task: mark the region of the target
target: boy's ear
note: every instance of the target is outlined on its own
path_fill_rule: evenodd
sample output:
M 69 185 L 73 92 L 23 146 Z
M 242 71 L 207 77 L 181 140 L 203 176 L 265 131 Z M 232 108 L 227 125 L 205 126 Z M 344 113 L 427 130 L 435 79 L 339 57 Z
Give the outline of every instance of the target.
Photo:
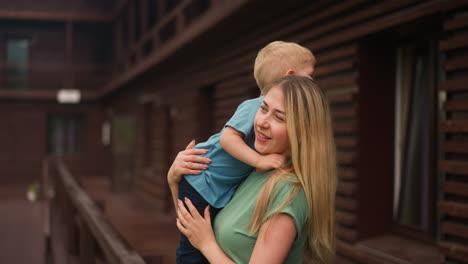
M 296 73 L 294 69 L 289 69 L 289 71 L 288 69 L 284 75 L 285 76 L 290 75 L 294 75 Z

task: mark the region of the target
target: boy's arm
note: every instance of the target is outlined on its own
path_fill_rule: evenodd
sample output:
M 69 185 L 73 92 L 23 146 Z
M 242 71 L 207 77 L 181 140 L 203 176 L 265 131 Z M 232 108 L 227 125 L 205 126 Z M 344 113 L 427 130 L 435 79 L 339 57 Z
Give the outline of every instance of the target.
M 272 154 L 263 156 L 258 153 L 247 145 L 243 139 L 244 134 L 229 126 L 226 126 L 222 134 L 220 139 L 220 143 L 224 150 L 237 159 L 249 165 L 258 169 L 263 170 L 276 169 L 282 167 L 285 160 L 283 156 L 278 154 Z

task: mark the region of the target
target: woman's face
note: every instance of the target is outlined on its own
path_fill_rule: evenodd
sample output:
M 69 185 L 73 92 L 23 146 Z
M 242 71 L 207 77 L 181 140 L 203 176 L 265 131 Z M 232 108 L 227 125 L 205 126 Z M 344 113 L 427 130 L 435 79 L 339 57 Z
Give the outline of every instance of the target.
M 270 89 L 267 95 L 266 95 L 262 104 L 256 115 L 254 123 L 255 139 L 255 149 L 261 154 L 289 154 L 290 148 L 286 123 L 286 117 L 283 91 L 280 86 L 275 86 Z

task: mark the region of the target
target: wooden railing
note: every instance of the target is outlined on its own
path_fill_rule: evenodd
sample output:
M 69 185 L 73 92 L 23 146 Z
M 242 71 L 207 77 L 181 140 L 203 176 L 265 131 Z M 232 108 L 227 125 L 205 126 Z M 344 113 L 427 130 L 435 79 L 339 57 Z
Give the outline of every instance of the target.
M 50 204 L 50 227 L 51 253 L 55 263 L 96 263 L 141 264 L 145 263 L 142 257 L 127 247 L 119 235 L 111 226 L 95 203 L 88 196 L 75 180 L 70 172 L 62 162 L 54 160 L 50 162 L 50 166 L 46 161 L 44 167 L 51 169 L 44 173 L 52 177 L 43 177 L 51 179 L 54 194 Z
M 99 88 L 107 82 L 111 76 L 112 64 L 74 64 L 67 68 L 66 64 L 62 63 L 41 63 L 15 64 L 14 63 L 0 64 L 0 89 L 9 89 L 50 91 L 67 88 L 79 89 L 85 91 L 93 91 Z M 73 80 L 67 80 L 72 76 Z

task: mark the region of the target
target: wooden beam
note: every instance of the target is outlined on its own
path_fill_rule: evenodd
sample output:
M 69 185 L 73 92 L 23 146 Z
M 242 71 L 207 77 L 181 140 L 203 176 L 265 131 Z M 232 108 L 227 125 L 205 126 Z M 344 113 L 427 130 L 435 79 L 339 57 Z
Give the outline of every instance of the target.
M 337 209 L 339 209 L 349 211 L 353 211 L 357 210 L 358 205 L 356 200 L 348 197 L 347 198 L 343 198 L 338 196 L 337 198 L 336 196 L 335 205 Z
M 444 106 L 444 110 L 447 112 L 466 111 L 468 111 L 468 98 L 464 98 L 462 99 L 452 99 L 445 102 Z
M 337 211 L 336 214 L 336 221 L 341 224 L 351 227 L 353 227 L 355 226 L 357 222 L 357 218 L 355 214 L 341 211 Z
M 454 242 L 448 241 L 443 241 L 439 242 L 439 247 L 446 256 L 462 261 L 460 263 L 464 262 L 464 263 L 468 262 L 468 247 Z
M 73 77 L 74 79 L 74 74 L 72 69 L 73 61 L 73 23 L 69 21 L 68 20 L 65 24 L 65 68 L 64 81 L 63 88 L 69 89 L 74 88 L 74 82 Z
M 339 182 L 337 186 L 337 193 L 341 195 L 343 195 L 352 196 L 356 194 L 357 186 L 355 183 L 351 182 Z
M 335 77 L 324 79 L 326 80 L 319 80 L 318 83 L 321 88 L 326 90 L 333 89 L 341 88 L 343 87 L 356 85 L 358 81 L 359 74 L 357 72 L 353 72 L 353 73 L 342 76 Z
M 352 165 L 356 163 L 357 163 L 358 158 L 355 152 L 351 152 L 339 151 L 337 153 L 337 160 L 338 164 L 343 165 Z
M 442 144 L 442 149 L 444 152 L 453 153 L 468 153 L 468 142 L 450 141 L 444 141 Z
M 217 23 L 239 8 L 249 0 L 238 0 L 236 1 L 225 1 L 209 10 L 197 20 L 197 22 L 188 27 L 183 34 L 178 35 L 160 48 L 158 52 L 156 52 L 145 59 L 119 77 L 115 78 L 100 91 L 100 97 L 104 96 L 141 74 L 171 55 L 172 54 L 185 44 L 192 40 L 202 32 L 206 30 L 211 26 Z
M 51 21 L 61 21 L 84 22 L 98 22 L 105 23 L 112 22 L 112 14 L 95 14 L 91 13 L 79 12 L 67 12 L 53 11 L 55 12 L 47 11 L 28 11 L 24 10 L 20 11 L 12 10 L 0 10 L 0 19 L 26 20 Z
M 348 228 L 341 225 L 337 225 L 339 226 L 336 229 L 336 234 L 337 238 L 338 238 L 345 241 L 353 243 L 357 241 L 357 236 L 358 238 L 357 232 L 356 230 L 352 228 Z
M 444 67 L 445 71 L 449 72 L 458 70 L 467 69 L 468 67 L 468 56 L 466 55 L 461 55 L 459 56 L 453 57 L 446 60 Z
M 353 148 L 357 147 L 357 139 L 355 136 L 349 135 L 351 136 L 335 136 L 335 143 L 338 149 L 339 148 Z
M 447 51 L 452 50 L 463 47 L 468 46 L 468 34 L 464 33 L 466 34 L 457 34 L 453 37 L 449 38 L 446 40 L 441 40 L 439 49 L 442 51 Z
M 448 215 L 457 217 L 468 218 L 468 205 L 464 203 L 449 201 L 442 201 L 438 203 L 438 207 L 439 211 L 443 213 Z
M 349 180 L 353 180 L 357 179 L 357 173 L 355 168 L 349 167 L 342 167 L 338 169 L 338 175 L 340 179 Z
M 455 236 L 462 237 L 466 239 L 468 239 L 468 226 L 464 224 L 461 224 L 456 222 L 448 221 L 443 221 L 441 225 L 441 229 L 442 233 L 449 234 Z
M 440 126 L 441 131 L 447 133 L 459 133 L 468 132 L 468 121 L 454 120 L 448 120 L 441 123 Z
M 335 121 L 333 124 L 333 130 L 335 134 L 352 134 L 356 133 L 357 129 L 357 125 L 355 120 L 347 120 L 343 121 Z
M 446 173 L 453 174 L 464 175 L 468 175 L 468 161 L 448 160 L 443 160 L 439 161 L 439 170 L 440 170 Z
M 445 193 L 448 193 L 463 196 L 468 196 L 468 184 L 452 181 L 448 181 L 443 184 L 443 189 Z
M 20 100 L 25 101 L 23 100 L 46 101 L 50 101 L 57 102 L 57 91 L 50 90 L 28 90 L 20 91 L 0 89 L 0 100 Z M 98 93 L 94 91 L 81 91 L 81 102 L 86 102 L 93 101 L 98 99 Z
M 444 26 L 444 31 L 451 31 L 455 30 L 460 29 L 467 26 L 468 24 L 468 17 L 466 16 L 462 16 L 460 17 L 456 17 L 449 20 L 445 21 Z
M 440 89 L 445 91 L 450 92 L 467 91 L 468 89 L 468 79 L 464 78 L 465 79 L 459 79 L 447 80 L 441 83 L 440 85 Z

